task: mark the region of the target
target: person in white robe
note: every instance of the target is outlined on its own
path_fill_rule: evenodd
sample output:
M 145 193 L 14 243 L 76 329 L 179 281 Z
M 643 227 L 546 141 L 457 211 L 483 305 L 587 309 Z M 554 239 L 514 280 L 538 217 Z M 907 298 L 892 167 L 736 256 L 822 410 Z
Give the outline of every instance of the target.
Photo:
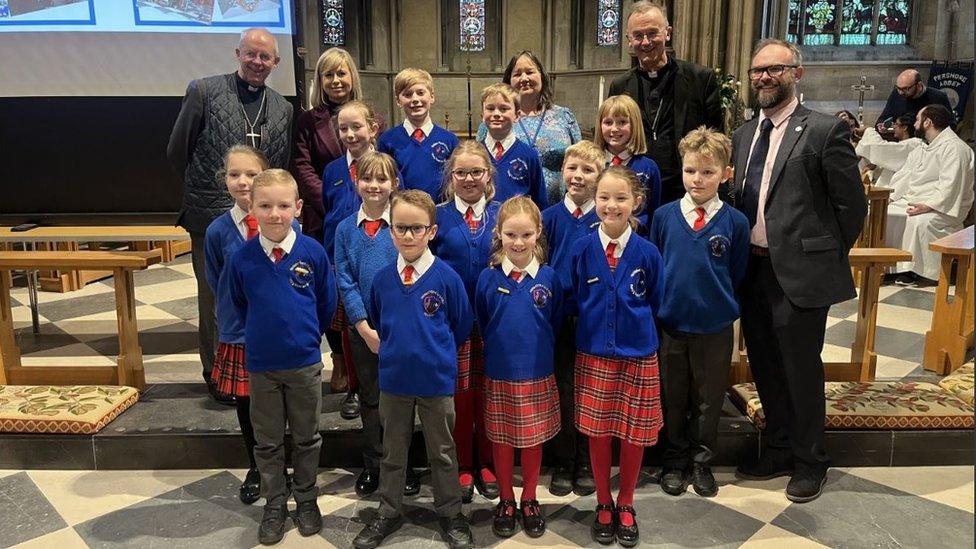
M 922 283 L 930 284 L 939 277 L 940 254 L 929 250 L 929 244 L 936 239 L 949 235 L 962 229 L 973 205 L 974 193 L 974 151 L 948 127 L 952 117 L 942 105 L 929 105 L 916 115 L 916 134 L 923 136 L 926 143 L 909 152 L 902 168 L 892 175 L 891 185 L 894 189 L 888 211 L 886 242 L 887 246 L 908 250 L 914 255 L 912 261 L 897 263 L 895 272 L 906 274 L 895 281 L 903 284 Z M 919 281 L 917 277 L 923 277 L 926 281 Z
M 905 115 L 897 120 L 894 127 L 895 141 L 887 141 L 872 127 L 866 128 L 861 139 L 857 144 L 855 150 L 857 155 L 864 159 L 872 173 L 871 177 L 874 185 L 878 187 L 891 188 L 891 181 L 893 174 L 902 168 L 910 152 L 919 146 L 925 144 L 923 140 L 912 135 L 915 120 Z M 903 189 L 900 194 L 905 194 Z

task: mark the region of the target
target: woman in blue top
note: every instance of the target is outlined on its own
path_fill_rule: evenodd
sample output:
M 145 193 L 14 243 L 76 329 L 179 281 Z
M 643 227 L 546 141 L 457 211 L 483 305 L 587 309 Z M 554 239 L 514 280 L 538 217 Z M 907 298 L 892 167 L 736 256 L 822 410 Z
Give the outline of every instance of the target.
M 512 56 L 503 77 L 503 82 L 513 87 L 520 95 L 519 118 L 513 130 L 517 138 L 536 150 L 542 162 L 548 193 L 548 203 L 553 204 L 561 200 L 565 191 L 561 175 L 561 170 L 564 152 L 571 145 L 582 140 L 580 126 L 571 110 L 554 104 L 551 80 L 538 57 L 532 51 L 524 50 Z M 482 141 L 488 130 L 483 122 L 478 129 L 478 141 Z

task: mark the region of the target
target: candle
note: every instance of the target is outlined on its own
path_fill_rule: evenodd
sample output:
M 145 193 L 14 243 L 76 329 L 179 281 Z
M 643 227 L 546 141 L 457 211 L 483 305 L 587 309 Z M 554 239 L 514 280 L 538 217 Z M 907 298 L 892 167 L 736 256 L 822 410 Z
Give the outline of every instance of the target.
M 601 75 L 599 79 L 599 85 L 598 102 L 597 109 L 599 110 L 600 105 L 601 105 L 603 100 L 605 80 L 605 76 Z

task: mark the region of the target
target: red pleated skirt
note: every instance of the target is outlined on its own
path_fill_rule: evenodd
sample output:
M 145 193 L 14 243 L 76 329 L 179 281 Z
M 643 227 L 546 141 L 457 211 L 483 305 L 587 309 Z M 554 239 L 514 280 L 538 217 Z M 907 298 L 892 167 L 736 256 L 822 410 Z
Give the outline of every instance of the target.
M 485 426 L 488 439 L 493 442 L 509 445 L 518 448 L 532 447 L 553 438 L 559 431 L 561 423 L 558 392 L 554 374 L 541 379 L 518 381 L 495 380 L 485 376 Z
M 660 395 L 660 382 L 657 355 L 636 358 L 620 357 L 613 358 L 596 356 L 577 351 L 575 365 L 575 425 L 580 432 L 588 436 L 597 437 L 614 436 L 635 445 L 652 447 L 657 441 L 659 432 L 663 424 L 663 416 Z
M 234 344 L 220 342 L 216 351 L 211 378 L 216 385 L 217 392 L 223 395 L 239 397 L 249 397 L 249 379 L 245 364 L 245 344 Z
M 483 342 L 479 332 L 474 328 L 470 336 L 459 349 L 457 357 L 458 373 L 455 392 L 459 393 L 475 389 L 483 389 L 485 384 Z

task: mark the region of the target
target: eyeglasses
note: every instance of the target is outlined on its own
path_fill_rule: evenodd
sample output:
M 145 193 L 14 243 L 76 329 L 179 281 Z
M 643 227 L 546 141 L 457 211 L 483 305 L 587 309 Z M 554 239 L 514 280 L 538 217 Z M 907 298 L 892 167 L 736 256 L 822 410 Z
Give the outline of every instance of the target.
M 895 89 L 900 92 L 903 93 L 907 93 L 911 91 L 916 88 L 919 84 L 919 82 L 916 82 L 906 87 L 902 87 L 895 85 Z
M 394 224 L 392 227 L 393 232 L 396 236 L 401 237 L 405 236 L 409 232 L 413 236 L 418 238 L 424 235 L 432 226 L 430 225 L 410 225 Z
M 475 179 L 479 179 L 484 176 L 487 171 L 486 169 L 477 168 L 469 170 L 456 169 L 451 172 L 453 177 L 458 180 L 463 180 L 470 176 Z
M 795 69 L 800 65 L 792 65 L 776 64 L 763 67 L 750 68 L 748 71 L 749 78 L 752 80 L 758 80 L 762 77 L 763 73 L 767 73 L 771 77 L 775 78 L 779 77 L 788 69 Z

